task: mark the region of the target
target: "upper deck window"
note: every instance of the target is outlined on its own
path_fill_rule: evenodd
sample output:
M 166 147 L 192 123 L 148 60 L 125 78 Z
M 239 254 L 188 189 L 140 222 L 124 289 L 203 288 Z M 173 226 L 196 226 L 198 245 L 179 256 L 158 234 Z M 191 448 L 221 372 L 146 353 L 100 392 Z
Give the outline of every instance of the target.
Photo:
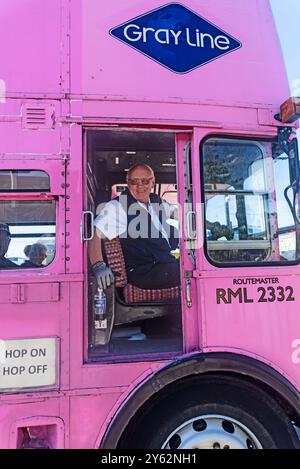
M 207 254 L 212 263 L 226 265 L 252 263 L 266 263 L 275 262 L 279 263 L 296 262 L 299 256 L 299 249 L 297 237 L 297 221 L 289 200 L 295 199 L 295 187 L 291 182 L 289 155 L 285 153 L 273 154 L 271 143 L 253 142 L 249 140 L 210 138 L 203 145 L 203 178 L 205 198 L 206 228 L 206 238 Z
M 0 170 L 0 192 L 33 192 L 50 191 L 50 180 L 49 176 L 46 172 L 37 170 Z

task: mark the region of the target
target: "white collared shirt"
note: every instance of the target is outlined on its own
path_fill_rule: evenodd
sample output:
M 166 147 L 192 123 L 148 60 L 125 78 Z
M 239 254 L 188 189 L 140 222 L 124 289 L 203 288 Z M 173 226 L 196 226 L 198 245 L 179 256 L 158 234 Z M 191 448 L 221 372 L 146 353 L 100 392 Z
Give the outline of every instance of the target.
M 122 235 L 127 229 L 127 215 L 121 204 L 117 199 L 113 199 L 102 206 L 97 211 L 98 214 L 94 221 L 94 226 L 99 229 L 106 238 L 110 240 Z M 149 202 L 147 206 L 143 203 L 136 201 L 145 210 L 147 210 L 150 215 L 152 222 L 155 227 L 169 243 L 169 240 L 167 234 L 162 225 L 157 214 L 153 208 L 152 204 Z M 167 219 L 171 216 L 175 209 L 176 208 L 164 200 L 162 201 L 167 214 Z

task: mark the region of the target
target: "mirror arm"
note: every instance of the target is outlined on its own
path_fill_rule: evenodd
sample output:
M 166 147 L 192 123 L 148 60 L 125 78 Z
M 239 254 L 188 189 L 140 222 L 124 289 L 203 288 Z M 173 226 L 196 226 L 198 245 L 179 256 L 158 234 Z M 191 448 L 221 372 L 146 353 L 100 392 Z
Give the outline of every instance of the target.
M 288 154 L 289 154 L 290 148 L 290 144 L 289 140 L 290 136 L 293 131 L 294 130 L 290 127 L 279 127 L 278 130 L 278 144 L 280 149 L 284 152 Z

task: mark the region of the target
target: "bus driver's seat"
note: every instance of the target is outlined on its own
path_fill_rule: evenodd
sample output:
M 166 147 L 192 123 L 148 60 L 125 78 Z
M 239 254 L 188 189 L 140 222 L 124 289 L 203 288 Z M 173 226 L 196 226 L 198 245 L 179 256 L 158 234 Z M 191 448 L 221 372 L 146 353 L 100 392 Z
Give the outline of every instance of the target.
M 128 283 L 127 278 L 124 259 L 120 241 L 117 237 L 111 240 L 105 240 L 104 243 L 105 251 L 107 262 L 113 272 L 116 273 L 115 280 L 115 288 L 123 288 L 124 301 L 126 304 L 159 302 L 164 303 L 175 302 L 180 298 L 179 287 L 168 288 L 164 289 L 142 289 Z

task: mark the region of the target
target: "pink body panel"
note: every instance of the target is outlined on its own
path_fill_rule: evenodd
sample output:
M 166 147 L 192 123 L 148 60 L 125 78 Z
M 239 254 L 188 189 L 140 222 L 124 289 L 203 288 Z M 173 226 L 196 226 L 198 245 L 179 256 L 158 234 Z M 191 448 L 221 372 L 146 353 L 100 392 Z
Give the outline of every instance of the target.
M 81 240 L 81 215 L 84 205 L 83 169 L 85 156 L 82 150 L 83 126 L 99 126 L 125 124 L 129 126 L 162 125 L 171 130 L 180 125 L 182 133 L 177 140 L 177 155 L 182 155 L 184 145 L 191 135 L 192 142 L 195 203 L 201 203 L 199 153 L 199 143 L 208 134 L 250 135 L 267 138 L 276 136 L 276 122 L 273 117 L 279 106 L 288 96 L 289 90 L 268 0 L 212 0 L 206 1 L 184 0 L 183 4 L 241 41 L 242 48 L 183 75 L 175 74 L 109 35 L 109 30 L 131 19 L 166 4 L 160 0 L 119 0 L 114 2 L 103 0 L 2 0 L 0 10 L 2 25 L 0 33 L 1 77 L 5 92 L 0 101 L 0 168 L 38 167 L 47 170 L 54 182 L 50 192 L 60 200 L 57 218 L 56 258 L 43 272 L 0 272 L 1 339 L 57 337 L 59 345 L 58 383 L 51 389 L 0 394 L 0 448 L 17 447 L 16 429 L 29 419 L 46 417 L 60 429 L 56 447 L 87 448 L 97 447 L 112 418 L 137 387 L 157 370 L 170 363 L 171 359 L 121 363 L 85 363 L 87 338 L 85 309 L 84 258 L 86 249 Z M 219 269 L 208 263 L 202 247 L 197 251 L 197 263 L 191 284 L 194 307 L 188 309 L 183 296 L 184 353 L 225 351 L 257 358 L 278 371 L 300 391 L 299 365 L 291 359 L 295 342 L 300 337 L 299 294 L 299 266 L 289 267 Z M 278 277 L 283 285 L 293 285 L 296 299 L 295 303 L 262 306 L 255 302 L 247 304 L 216 305 L 216 288 L 232 288 L 233 279 L 244 277 Z M 22 111 L 25 102 L 36 106 L 37 101 L 46 107 L 53 106 L 55 115 L 54 122 L 38 130 L 27 129 Z M 179 199 L 184 200 L 182 159 L 178 158 Z M 26 290 L 25 302 L 12 301 L 16 285 Z M 192 269 L 188 256 L 182 252 L 182 271 Z M 67 160 L 67 187 L 63 186 L 62 174 Z M 253 298 L 257 298 L 256 286 L 249 285 L 249 291 Z M 201 215 L 199 211 L 199 231 L 201 231 Z

